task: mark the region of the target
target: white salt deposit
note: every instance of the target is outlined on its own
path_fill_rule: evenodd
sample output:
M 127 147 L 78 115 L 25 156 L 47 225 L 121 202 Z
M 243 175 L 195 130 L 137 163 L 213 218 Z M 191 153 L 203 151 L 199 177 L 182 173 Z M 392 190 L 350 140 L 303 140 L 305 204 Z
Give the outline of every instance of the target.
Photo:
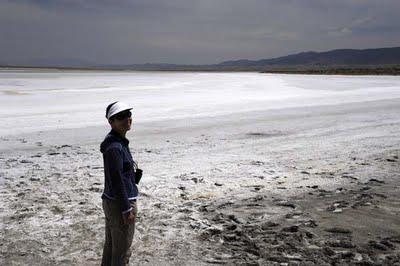
M 0 129 L 0 136 L 56 129 L 85 127 L 105 124 L 104 110 L 108 103 L 119 100 L 134 105 L 134 116 L 140 121 L 153 121 L 189 117 L 212 116 L 249 111 L 320 105 L 326 105 L 400 98 L 400 78 L 388 76 L 325 76 L 248 73 L 203 73 L 153 72 L 86 72 L 42 71 L 0 71 L 0 121 L 2 125 Z
M 110 129 L 104 117 L 105 106 L 114 100 L 123 100 L 135 106 L 136 125 L 127 135 L 133 155 L 145 173 L 140 184 L 139 212 L 134 241 L 135 254 L 131 258 L 132 265 L 201 265 L 223 263 L 230 265 L 249 264 L 274 265 L 276 257 L 291 262 L 294 255 L 315 264 L 349 264 L 355 260 L 348 256 L 338 257 L 344 248 L 330 243 L 342 243 L 343 233 L 323 233 L 325 229 L 334 228 L 351 233 L 348 252 L 356 251 L 373 264 L 387 265 L 398 262 L 399 203 L 400 113 L 400 81 L 399 77 L 274 75 L 251 73 L 52 72 L 2 71 L 0 78 L 0 230 L 0 265 L 100 265 L 104 235 L 104 217 L 101 200 L 104 179 L 103 160 L 98 146 Z M 370 244 L 375 243 L 388 248 L 383 251 Z M 249 236 L 255 248 L 249 251 Z M 166 120 L 175 117 L 186 117 L 186 119 Z M 327 249 L 331 250 L 333 257 L 325 254 Z

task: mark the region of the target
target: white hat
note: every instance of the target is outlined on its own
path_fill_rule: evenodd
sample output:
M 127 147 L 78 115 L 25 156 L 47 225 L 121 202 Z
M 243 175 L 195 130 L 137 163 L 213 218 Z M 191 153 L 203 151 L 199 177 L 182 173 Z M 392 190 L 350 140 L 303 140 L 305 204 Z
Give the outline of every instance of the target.
M 114 102 L 107 107 L 106 112 L 106 118 L 108 119 L 112 117 L 112 116 L 121 112 L 124 111 L 133 109 L 133 108 L 126 104 L 122 102 Z

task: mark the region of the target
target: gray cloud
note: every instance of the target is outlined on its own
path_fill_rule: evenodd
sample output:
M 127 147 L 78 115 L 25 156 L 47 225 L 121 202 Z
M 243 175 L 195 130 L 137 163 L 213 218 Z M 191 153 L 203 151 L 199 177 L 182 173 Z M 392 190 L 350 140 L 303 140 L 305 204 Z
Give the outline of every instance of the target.
M 181 63 L 214 63 L 226 60 L 245 58 L 252 59 L 270 58 L 296 52 L 314 50 L 322 51 L 339 48 L 359 48 L 400 46 L 400 19 L 397 13 L 400 8 L 400 0 L 339 0 L 335 1 L 321 0 L 250 0 L 246 1 L 232 0 L 143 0 L 139 1 L 103 0 L 0 0 L 0 62 L 25 63 L 37 59 L 59 60 L 64 59 L 78 59 L 96 63 L 117 64 L 156 62 Z

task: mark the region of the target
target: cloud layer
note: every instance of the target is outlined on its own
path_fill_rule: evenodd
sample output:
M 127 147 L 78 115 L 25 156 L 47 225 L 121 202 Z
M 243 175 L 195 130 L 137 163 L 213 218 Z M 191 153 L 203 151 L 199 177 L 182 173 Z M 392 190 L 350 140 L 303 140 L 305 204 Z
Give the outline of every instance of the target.
M 92 62 L 98 64 L 120 64 L 156 62 L 187 64 L 217 63 L 221 61 L 244 58 L 251 59 L 271 58 L 296 52 L 313 50 L 322 51 L 339 48 L 363 48 L 400 46 L 400 1 L 396 0 L 279 0 L 196 0 L 112 0 L 0 0 L 0 63 L 4 62 L 22 64 L 38 60 L 78 60 Z

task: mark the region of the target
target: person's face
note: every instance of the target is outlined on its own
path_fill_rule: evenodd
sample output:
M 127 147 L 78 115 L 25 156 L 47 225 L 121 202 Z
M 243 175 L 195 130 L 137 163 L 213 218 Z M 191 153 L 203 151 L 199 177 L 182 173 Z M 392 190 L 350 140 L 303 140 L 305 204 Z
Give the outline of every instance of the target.
M 120 133 L 122 133 L 124 134 L 131 129 L 132 121 L 131 113 L 128 109 L 128 111 L 124 111 L 113 116 L 112 120 L 110 120 L 110 124 L 113 129 Z

